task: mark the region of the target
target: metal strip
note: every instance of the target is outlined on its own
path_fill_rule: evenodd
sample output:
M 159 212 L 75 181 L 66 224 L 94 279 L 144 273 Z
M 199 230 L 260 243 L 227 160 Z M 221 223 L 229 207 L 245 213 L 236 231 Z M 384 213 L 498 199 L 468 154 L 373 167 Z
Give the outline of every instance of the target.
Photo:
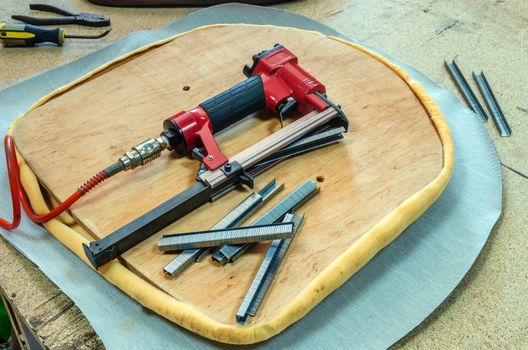
M 235 244 L 252 243 L 280 239 L 288 239 L 293 237 L 293 223 L 277 223 L 277 224 L 232 228 L 220 230 L 200 231 L 171 235 L 166 235 L 161 238 L 158 244 L 158 248 L 163 252 L 172 251 L 179 251 L 183 250 L 218 246 L 224 244 Z
M 302 137 L 311 131 L 330 121 L 338 115 L 338 111 L 330 107 L 321 112 L 312 112 L 300 118 L 269 136 L 263 139 L 232 157 L 229 161 L 238 163 L 243 169 L 247 169 L 267 157 Z M 202 181 L 215 189 L 221 185 L 226 181 L 227 177 L 222 168 L 212 171 L 207 171 L 199 176 Z
M 482 121 L 482 122 L 486 122 L 488 119 L 488 117 L 463 75 L 458 66 L 454 60 L 452 60 L 452 63 L 444 62 L 445 66 L 469 107 L 473 110 Z
M 279 252 L 275 265 L 275 272 L 272 274 L 268 274 L 264 280 L 261 287 L 255 295 L 254 300 L 251 304 L 249 309 L 248 314 L 253 317 L 255 316 L 273 280 L 275 273 L 278 269 L 290 245 L 292 240 L 287 240 L 286 241 L 281 252 Z M 294 231 L 295 235 L 296 235 L 304 219 L 304 216 L 293 214 L 287 214 L 282 222 L 292 222 L 294 225 Z
M 284 184 L 277 185 L 275 178 L 257 193 L 252 193 L 210 229 L 223 229 L 236 226 L 241 224 L 251 215 L 284 188 Z M 199 249 L 195 249 L 185 250 L 178 255 L 174 260 L 164 267 L 164 272 L 174 277 L 183 271 L 194 262 L 199 262 L 210 252 L 211 248 L 201 248 Z
M 298 187 L 253 223 L 253 225 L 264 225 L 273 223 L 279 221 L 287 214 L 295 210 L 312 197 L 318 192 L 317 185 L 311 180 L 307 180 L 304 184 Z M 223 246 L 212 254 L 213 261 L 223 265 L 229 262 L 234 262 L 246 251 L 254 245 L 250 243 L 249 244 L 239 245 L 225 245 Z
M 256 176 L 282 161 L 286 159 L 328 146 L 344 138 L 343 134 L 339 132 L 345 128 L 335 128 L 337 129 L 326 130 L 312 135 L 306 136 L 299 140 L 294 142 L 270 157 L 266 158 L 253 166 L 247 171 L 250 176 Z M 234 188 L 240 184 L 230 184 L 215 192 L 212 196 L 212 200 L 213 202 L 220 198 Z
M 501 137 L 507 137 L 511 136 L 512 131 L 493 92 L 483 72 L 478 75 L 472 73 L 473 77 L 476 82 L 479 89 L 490 112 L 495 125 L 499 132 Z
M 272 283 L 275 276 L 292 241 L 292 239 L 273 240 L 260 266 L 236 314 L 236 322 L 243 325 L 249 315 L 254 317 Z M 295 232 L 297 232 L 304 217 L 292 214 L 287 214 L 284 218 L 283 222 L 288 222 L 293 223 Z
M 294 156 L 303 153 L 307 152 L 307 150 L 312 150 L 332 143 L 344 138 L 343 134 L 346 130 L 342 127 L 340 127 L 312 135 L 311 135 L 296 141 L 269 157 L 260 162 L 255 166 L 262 166 L 269 163 L 274 163 Z
M 203 252 L 203 250 L 208 250 L 208 248 L 203 249 L 190 249 L 182 251 L 177 257 L 164 267 L 163 271 L 167 274 L 172 276 L 173 278 L 182 272 L 194 262 L 199 259 Z

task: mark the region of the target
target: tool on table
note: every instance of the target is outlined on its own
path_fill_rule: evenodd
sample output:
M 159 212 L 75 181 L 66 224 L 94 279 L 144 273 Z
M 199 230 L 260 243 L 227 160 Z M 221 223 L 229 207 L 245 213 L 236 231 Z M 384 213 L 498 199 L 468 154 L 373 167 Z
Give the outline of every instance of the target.
M 511 136 L 512 131 L 493 92 L 482 70 L 480 74 L 472 73 L 473 77 L 476 82 L 482 96 L 489 110 L 493 120 L 496 127 L 499 131 L 501 137 L 507 137 Z
M 32 46 L 43 43 L 53 43 L 58 45 L 62 45 L 66 39 L 70 38 L 81 39 L 98 39 L 107 35 L 111 31 L 109 29 L 100 34 L 94 35 L 87 35 L 65 34 L 64 29 L 60 28 L 50 29 L 27 24 L 12 24 L 0 23 L 0 43 L 6 46 Z
M 245 323 L 248 316 L 254 317 L 264 298 L 283 260 L 285 255 L 291 244 L 292 239 L 280 239 L 278 240 L 273 240 L 265 255 L 263 260 L 236 314 L 236 322 L 242 325 Z M 293 214 L 287 214 L 284 218 L 283 222 L 292 222 L 294 226 L 294 231 L 297 232 L 302 222 L 303 217 Z
M 86 254 L 92 264 L 96 268 L 113 259 L 153 234 L 209 201 L 226 188 L 241 184 L 253 187 L 253 178 L 250 173 L 252 167 L 257 166 L 263 160 L 310 133 L 329 124 L 348 130 L 348 121 L 340 107 L 329 101 L 325 94 L 326 90 L 322 84 L 298 65 L 297 57 L 284 47 L 278 44 L 273 48 L 253 56 L 253 63 L 251 67 L 245 65 L 244 72 L 248 79 L 191 109 L 175 114 L 164 122 L 165 128 L 157 139 L 149 139 L 134 147 L 109 168 L 113 169 L 105 177 L 112 176 L 123 170 L 129 170 L 148 163 L 157 158 L 164 149 L 173 150 L 183 155 L 191 153 L 202 161 L 208 170 L 199 175 L 199 180 L 196 184 L 103 238 L 83 246 Z M 215 141 L 213 134 L 244 118 L 248 115 L 265 108 L 277 111 L 282 119 L 295 110 L 303 116 L 229 159 L 223 155 Z
M 294 211 L 320 191 L 314 181 L 308 179 L 304 184 L 298 187 L 255 221 L 252 226 L 268 225 L 279 221 L 283 219 L 285 215 Z M 250 243 L 245 244 L 231 245 L 224 245 L 213 253 L 212 256 L 212 260 L 222 265 L 227 263 L 236 261 L 240 256 L 255 244 Z
M 207 170 L 215 170 L 228 163 L 228 159 L 220 150 L 213 135 L 249 115 L 265 108 L 278 112 L 281 120 L 287 115 L 295 111 L 305 115 L 313 111 L 323 112 L 331 108 L 337 112 L 344 125 L 348 125 L 346 118 L 339 107 L 332 104 L 325 96 L 325 87 L 297 64 L 297 57 L 281 45 L 276 45 L 273 49 L 265 51 L 253 56 L 253 67 L 244 66 L 244 74 L 249 78 L 191 109 L 177 113 L 164 121 L 164 129 L 158 138 L 146 140 L 132 148 L 130 152 L 125 153 L 116 163 L 125 171 L 146 164 L 159 157 L 162 150 L 172 150 L 181 155 L 191 155 L 203 162 Z M 294 141 L 286 138 L 285 143 Z M 280 144 L 279 149 L 288 144 Z M 306 133 L 314 129 L 314 127 L 306 131 Z
M 29 4 L 29 9 L 36 11 L 44 11 L 63 15 L 63 17 L 34 17 L 22 15 L 14 15 L 10 18 L 34 25 L 56 25 L 75 24 L 85 26 L 95 27 L 110 26 L 110 19 L 107 17 L 99 14 L 85 13 L 76 13 L 50 5 L 44 4 Z
M 252 193 L 211 228 L 211 230 L 224 229 L 232 227 L 236 227 L 242 223 L 251 215 L 284 188 L 284 184 L 278 185 L 274 179 L 261 190 L 257 193 Z M 163 268 L 164 272 L 174 277 L 183 271 L 194 262 L 199 262 L 208 254 L 211 248 L 201 248 L 197 249 L 188 249 L 183 251 L 172 261 Z
M 162 236 L 158 244 L 158 248 L 163 252 L 179 251 L 189 249 L 215 247 L 224 244 L 232 244 L 253 243 L 278 239 L 287 239 L 293 237 L 293 224 L 289 223 L 277 223 L 275 224 L 232 228 L 216 230 L 200 231 Z
M 452 63 L 444 62 L 445 66 L 469 107 L 472 109 L 481 120 L 482 122 L 486 122 L 489 119 L 483 108 L 470 87 L 455 61 L 452 59 Z

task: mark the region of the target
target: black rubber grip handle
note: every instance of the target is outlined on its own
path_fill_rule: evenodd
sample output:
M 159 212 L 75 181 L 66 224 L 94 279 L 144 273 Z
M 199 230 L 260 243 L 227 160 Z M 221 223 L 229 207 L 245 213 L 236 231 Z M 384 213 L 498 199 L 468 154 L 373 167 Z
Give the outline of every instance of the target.
M 210 118 L 213 128 L 213 133 L 220 131 L 251 114 L 265 108 L 266 104 L 265 99 L 265 95 L 262 80 L 260 76 L 253 76 L 221 93 L 211 98 L 200 104 Z
M 7 45 L 20 46 L 33 46 L 36 44 L 48 42 L 60 45 L 64 42 L 64 36 L 63 29 L 61 28 L 50 29 L 26 24 L 6 24 L 2 25 L 0 24 L 0 41 Z

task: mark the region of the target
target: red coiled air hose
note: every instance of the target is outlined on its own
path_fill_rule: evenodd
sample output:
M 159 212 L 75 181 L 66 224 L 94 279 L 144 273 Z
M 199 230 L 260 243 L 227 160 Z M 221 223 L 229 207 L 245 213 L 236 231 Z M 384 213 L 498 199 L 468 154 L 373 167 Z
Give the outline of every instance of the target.
M 97 174 L 83 185 L 62 203 L 48 213 L 43 215 L 34 214 L 25 192 L 20 181 L 20 173 L 13 139 L 11 135 L 6 135 L 4 141 L 4 145 L 6 156 L 6 161 L 12 201 L 13 214 L 13 218 L 11 222 L 4 219 L 0 218 L 0 226 L 9 230 L 15 229 L 19 226 L 21 219 L 21 204 L 29 218 L 36 223 L 44 223 L 54 218 L 67 209 L 80 198 L 100 183 L 107 179 L 107 175 L 103 172 Z

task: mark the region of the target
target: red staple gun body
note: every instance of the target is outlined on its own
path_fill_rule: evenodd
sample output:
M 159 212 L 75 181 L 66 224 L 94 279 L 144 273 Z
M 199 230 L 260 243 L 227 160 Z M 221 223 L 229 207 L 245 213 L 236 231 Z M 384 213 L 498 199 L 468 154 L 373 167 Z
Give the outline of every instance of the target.
M 164 123 L 165 131 L 161 134 L 168 139 L 171 148 L 182 155 L 187 154 L 198 146 L 202 146 L 204 151 L 197 154 L 209 170 L 215 170 L 227 162 L 227 158 L 223 155 L 215 141 L 213 134 L 223 129 L 253 113 L 266 108 L 279 113 L 282 121 L 283 116 L 294 109 L 302 114 L 306 114 L 313 110 L 321 111 L 328 107 L 327 103 L 314 93 L 326 93 L 325 87 L 320 82 L 298 65 L 298 58 L 287 49 L 280 45 L 276 45 L 273 49 L 262 52 L 253 56 L 253 67 L 245 66 L 243 71 L 248 79 L 209 99 L 192 109 L 180 112 L 168 118 Z

